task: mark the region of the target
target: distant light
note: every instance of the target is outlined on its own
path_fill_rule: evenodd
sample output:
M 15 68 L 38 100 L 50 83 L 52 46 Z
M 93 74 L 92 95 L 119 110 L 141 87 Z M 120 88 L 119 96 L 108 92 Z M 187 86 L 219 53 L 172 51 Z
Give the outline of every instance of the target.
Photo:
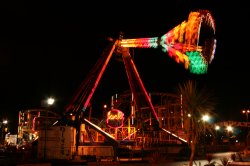
M 220 126 L 215 126 L 215 130 L 219 130 L 220 128 Z
M 202 120 L 206 122 L 207 121 L 208 121 L 210 117 L 208 115 L 204 115 L 202 118 Z
M 54 98 L 48 98 L 47 103 L 49 105 L 53 105 L 55 101 Z
M 7 120 L 3 120 L 3 124 L 7 124 L 9 122 Z
M 227 126 L 227 131 L 232 131 L 233 130 L 232 126 Z
M 245 114 L 246 112 L 246 114 L 250 113 L 250 110 L 242 110 L 242 113 Z
M 191 117 L 191 114 L 188 114 L 188 117 Z

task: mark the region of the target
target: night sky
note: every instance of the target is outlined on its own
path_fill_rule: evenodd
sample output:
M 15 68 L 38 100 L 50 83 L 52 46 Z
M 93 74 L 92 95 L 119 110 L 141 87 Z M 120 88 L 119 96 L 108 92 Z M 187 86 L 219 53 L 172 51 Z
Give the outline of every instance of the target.
M 148 92 L 172 92 L 180 82 L 190 79 L 198 80 L 201 84 L 208 87 L 216 94 L 218 101 L 215 112 L 219 115 L 219 120 L 244 120 L 245 117 L 241 114 L 241 109 L 250 109 L 249 64 L 249 40 L 250 36 L 249 29 L 250 11 L 246 1 L 237 1 L 229 2 L 225 0 L 191 1 L 179 1 L 173 0 L 164 2 L 160 1 L 143 2 L 111 2 L 91 2 L 87 3 L 68 1 L 63 1 L 46 3 L 30 2 L 0 2 L 0 74 L 1 78 L 0 85 L 0 119 L 8 119 L 11 126 L 11 131 L 16 132 L 17 126 L 18 111 L 40 107 L 43 100 L 50 96 L 55 97 L 56 101 L 54 110 L 62 113 L 75 92 L 98 59 L 106 45 L 108 37 L 118 38 L 120 31 L 124 32 L 124 38 L 156 37 L 161 36 L 188 18 L 189 12 L 201 9 L 210 10 L 215 21 L 217 45 L 214 59 L 208 68 L 208 73 L 204 75 L 192 75 L 182 65 L 178 64 L 165 53 L 158 49 L 134 49 L 133 53 L 136 66 Z M 93 115 L 100 115 L 103 104 L 110 102 L 112 94 L 121 93 L 129 88 L 123 64 L 112 58 L 93 97 L 93 103 L 97 103 Z

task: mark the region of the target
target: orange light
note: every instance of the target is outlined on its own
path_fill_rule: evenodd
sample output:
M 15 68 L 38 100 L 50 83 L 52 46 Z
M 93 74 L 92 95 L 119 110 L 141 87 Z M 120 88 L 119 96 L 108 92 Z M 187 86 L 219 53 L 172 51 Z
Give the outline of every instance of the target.
M 112 110 L 107 112 L 107 118 L 106 122 L 109 127 L 114 128 L 118 128 L 123 126 L 124 117 L 124 113 L 122 111 L 115 109 Z

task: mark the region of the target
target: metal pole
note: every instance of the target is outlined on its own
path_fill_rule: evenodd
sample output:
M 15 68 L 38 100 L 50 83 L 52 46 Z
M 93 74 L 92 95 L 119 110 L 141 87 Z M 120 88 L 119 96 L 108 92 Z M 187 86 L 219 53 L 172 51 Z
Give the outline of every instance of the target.
M 0 140 L 1 141 L 0 144 L 4 143 L 3 142 L 3 133 L 4 131 L 2 122 L 0 122 L 1 135 Z
M 246 116 L 247 120 L 246 118 L 247 122 L 247 137 L 249 133 L 249 127 L 248 122 L 249 124 L 248 119 L 248 115 L 250 112 L 250 110 L 247 110 L 246 112 Z
M 46 160 L 47 146 L 47 127 L 48 119 L 47 121 L 48 115 L 48 111 L 46 108 L 45 122 L 45 128 L 44 132 L 45 130 L 44 137 L 44 160 Z
M 206 123 L 205 125 L 205 120 L 203 121 L 204 125 L 203 123 L 204 127 L 204 134 L 203 132 L 204 136 L 203 140 L 204 148 L 203 146 L 204 150 L 203 148 L 204 152 L 203 150 L 204 154 L 206 154 L 206 125 L 205 127 Z
M 249 128 L 248 119 L 248 115 L 250 112 L 250 110 L 242 110 L 242 113 L 245 114 L 246 114 L 246 124 L 247 130 L 246 141 L 246 145 L 249 146 L 249 140 L 248 142 L 249 134 Z

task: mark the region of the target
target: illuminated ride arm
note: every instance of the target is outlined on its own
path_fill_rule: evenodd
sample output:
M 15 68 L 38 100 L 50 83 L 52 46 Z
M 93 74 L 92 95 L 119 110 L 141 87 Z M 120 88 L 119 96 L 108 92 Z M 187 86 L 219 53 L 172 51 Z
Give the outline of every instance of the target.
M 216 46 L 215 31 L 215 24 L 213 19 L 210 13 L 206 10 L 201 10 L 197 12 L 192 12 L 189 14 L 188 21 L 184 21 L 180 24 L 162 36 L 160 37 L 145 38 L 129 39 L 122 39 L 121 44 L 122 47 L 147 48 L 162 48 L 163 52 L 168 52 L 168 55 L 172 58 L 178 63 L 184 64 L 185 68 L 189 70 L 192 74 L 203 74 L 207 72 L 208 64 L 212 62 L 214 55 Z

